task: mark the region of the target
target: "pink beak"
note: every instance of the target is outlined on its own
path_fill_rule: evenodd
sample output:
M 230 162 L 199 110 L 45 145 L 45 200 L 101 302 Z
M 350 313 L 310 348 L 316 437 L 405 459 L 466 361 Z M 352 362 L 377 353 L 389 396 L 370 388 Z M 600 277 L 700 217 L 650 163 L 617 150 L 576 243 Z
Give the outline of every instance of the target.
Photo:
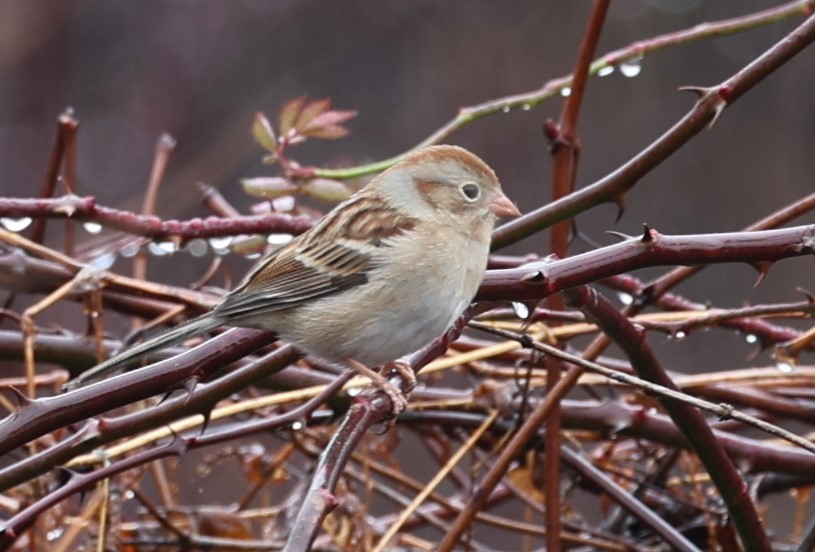
M 516 205 L 509 200 L 505 195 L 501 193 L 489 203 L 489 210 L 498 217 L 515 217 L 521 214 Z

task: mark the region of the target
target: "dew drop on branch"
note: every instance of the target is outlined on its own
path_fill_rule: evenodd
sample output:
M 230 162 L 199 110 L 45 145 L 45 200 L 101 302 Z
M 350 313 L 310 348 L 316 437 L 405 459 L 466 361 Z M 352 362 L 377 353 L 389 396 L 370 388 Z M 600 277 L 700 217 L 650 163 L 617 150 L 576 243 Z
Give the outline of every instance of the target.
M 208 248 L 207 242 L 200 238 L 196 238 L 188 242 L 185 247 L 186 251 L 193 257 L 201 257 L 207 254 Z
M 776 368 L 779 372 L 786 373 L 792 373 L 794 370 L 794 366 L 792 363 L 785 361 L 780 361 L 776 364 Z
M 618 300 L 619 300 L 622 305 L 631 305 L 633 302 L 633 296 L 627 293 L 623 292 L 619 292 L 617 295 Z
M 107 252 L 96 257 L 89 262 L 90 266 L 91 266 L 99 270 L 106 270 L 110 268 L 114 263 L 116 259 L 116 255 L 115 252 Z
M 521 302 L 512 302 L 512 308 L 516 316 L 520 319 L 525 320 L 529 318 L 530 313 L 529 309 L 527 305 Z
M 140 247 L 137 243 L 129 243 L 122 247 L 119 253 L 123 257 L 129 258 L 133 257 L 139 253 Z
M 232 237 L 227 236 L 225 237 L 216 237 L 210 238 L 209 242 L 211 247 L 216 250 L 228 248 L 232 241 Z
M 103 229 L 102 225 L 96 222 L 89 221 L 83 223 L 82 226 L 87 233 L 92 234 L 99 234 Z
M 560 89 L 560 95 L 563 97 L 569 97 L 571 94 L 571 87 L 565 86 L 564 87 Z
M 213 251 L 218 255 L 226 255 L 229 251 L 229 247 L 233 240 L 229 235 L 225 237 L 216 237 L 210 238 L 209 243 Z
M 759 337 L 754 334 L 747 334 L 745 337 L 745 341 L 749 344 L 753 344 L 757 343 L 759 339 L 757 338 Z
M 279 233 L 275 233 L 267 235 L 267 243 L 270 245 L 282 245 L 290 241 L 294 238 L 291 234 Z
M 8 230 L 12 232 L 20 232 L 24 230 L 32 223 L 32 219 L 29 217 L 13 218 L 5 217 L 0 219 L 0 223 Z
M 610 75 L 614 73 L 615 69 L 616 68 L 612 65 L 606 65 L 598 70 L 598 73 L 597 73 L 599 77 L 605 77 Z
M 642 56 L 638 56 L 629 59 L 621 63 L 619 67 L 621 74 L 626 77 L 631 78 L 638 76 L 642 70 Z
M 154 242 L 150 242 L 147 247 L 148 251 L 151 255 L 158 256 L 163 256 L 167 253 L 162 249 Z

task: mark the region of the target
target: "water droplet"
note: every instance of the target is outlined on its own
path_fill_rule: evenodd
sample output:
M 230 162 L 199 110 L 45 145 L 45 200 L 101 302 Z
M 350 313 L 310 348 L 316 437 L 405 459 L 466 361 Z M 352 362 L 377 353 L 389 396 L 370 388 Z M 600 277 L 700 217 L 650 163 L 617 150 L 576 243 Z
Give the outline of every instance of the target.
M 563 97 L 569 97 L 571 94 L 571 88 L 567 86 L 564 86 L 560 91 L 560 95 Z
M 512 302 L 512 307 L 515 314 L 519 319 L 525 320 L 529 318 L 530 313 L 529 309 L 527 305 L 521 302 Z
M 785 361 L 779 361 L 776 365 L 777 370 L 783 373 L 791 373 L 794 371 L 795 367 L 793 363 Z
M 299 431 L 303 429 L 305 425 L 303 422 L 298 420 L 291 423 L 291 430 L 295 431 Z
M 272 202 L 275 211 L 287 212 L 292 210 L 296 207 L 296 203 L 295 196 L 288 195 L 275 198 Z
M 90 234 L 99 234 L 103 228 L 101 224 L 94 222 L 89 221 L 82 224 L 84 230 Z
M 253 253 L 252 253 L 245 255 L 246 259 L 253 260 L 258 259 L 261 257 L 261 253 L 257 252 Z
M 749 344 L 754 344 L 758 342 L 759 340 L 758 336 L 754 334 L 747 334 L 745 337 L 745 341 Z
M 125 492 L 124 497 L 126 500 L 130 500 L 134 499 L 135 495 L 134 491 L 130 490 L 129 490 Z
M 177 252 L 179 248 L 177 243 L 172 241 L 163 241 L 161 242 L 157 242 L 157 246 L 166 252 L 166 253 L 171 254 Z
M 155 256 L 163 256 L 167 254 L 167 251 L 158 244 L 154 242 L 150 242 L 148 245 L 148 249 L 149 253 Z
M 506 105 L 502 107 L 501 110 L 504 113 L 509 113 L 511 109 L 510 106 Z
M 13 218 L 5 217 L 0 219 L 0 223 L 8 230 L 12 232 L 19 232 L 24 230 L 32 223 L 32 219 L 29 217 Z
M 352 387 L 347 390 L 347 393 L 349 397 L 354 397 L 359 396 L 362 391 L 362 388 L 356 387 Z
M 267 236 L 267 243 L 271 245 L 282 245 L 291 241 L 294 237 L 290 234 L 278 233 L 274 233 Z
M 522 103 L 522 109 L 523 111 L 527 111 L 531 110 L 532 106 L 532 105 L 528 103 L 524 103 L 523 105 Z
M 686 332 L 680 330 L 676 332 L 673 336 L 675 340 L 680 341 L 686 338 L 687 336 Z
M 612 65 L 606 65 L 598 70 L 598 73 L 597 73 L 599 77 L 604 77 L 613 74 L 616 68 Z
M 48 541 L 54 541 L 60 538 L 64 533 L 64 528 L 60 527 L 47 532 L 46 537 Z
M 116 253 L 111 251 L 112 252 L 107 252 L 91 260 L 89 263 L 91 266 L 99 270 L 106 270 L 110 268 L 114 263 L 116 259 Z
M 228 248 L 232 242 L 233 238 L 230 236 L 223 237 L 214 237 L 209 239 L 210 246 L 216 250 L 222 250 Z
M 633 302 L 633 296 L 627 293 L 623 292 L 619 292 L 617 295 L 618 300 L 619 300 L 622 305 L 631 305 Z
M 207 252 L 208 248 L 207 242 L 202 239 L 198 238 L 189 241 L 186 245 L 186 249 L 188 253 L 194 257 L 200 257 L 204 256 Z
M 630 78 L 638 76 L 642 70 L 642 56 L 636 56 L 625 61 L 621 63 L 619 67 L 622 74 L 626 77 Z
M 129 243 L 123 246 L 119 252 L 122 257 L 131 258 L 138 254 L 140 250 L 140 246 L 136 243 Z

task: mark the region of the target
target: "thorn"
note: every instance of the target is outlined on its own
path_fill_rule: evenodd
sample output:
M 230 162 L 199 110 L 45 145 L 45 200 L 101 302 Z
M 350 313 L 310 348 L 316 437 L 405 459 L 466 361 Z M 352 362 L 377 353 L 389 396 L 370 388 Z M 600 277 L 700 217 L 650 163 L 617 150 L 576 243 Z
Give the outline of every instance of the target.
M 5 388 L 10 390 L 16 397 L 18 406 L 21 408 L 29 406 L 34 402 L 30 398 L 23 393 L 15 386 L 10 385 Z
M 615 220 L 615 224 L 619 222 L 623 216 L 625 212 L 626 203 L 627 197 L 627 192 L 622 192 L 610 198 L 610 202 L 616 205 L 617 209 L 617 214 Z
M 797 287 L 796 290 L 797 291 L 801 293 L 805 296 L 808 303 L 811 304 L 815 304 L 815 297 L 813 297 L 812 293 L 807 290 L 806 289 L 801 287 Z
M 620 241 L 625 241 L 631 238 L 632 237 L 628 235 L 621 232 L 608 230 L 607 229 L 606 234 L 607 234 L 620 239 Z
M 679 87 L 678 91 L 688 91 L 696 94 L 698 98 L 697 103 L 701 102 L 715 94 L 720 101 L 715 102 L 713 115 L 706 128 L 708 129 L 712 128 L 727 105 L 732 95 L 732 88 L 726 84 L 721 86 L 715 87 L 685 86 Z
M 536 270 L 526 274 L 520 278 L 521 281 L 527 283 L 540 284 L 545 283 L 547 279 L 544 273 L 540 270 Z
M 573 242 L 580 237 L 580 232 L 578 228 L 576 219 L 571 219 L 570 224 L 570 228 L 569 243 Z
M 199 437 L 203 435 L 208 428 L 209 424 L 211 421 L 211 415 L 212 409 L 207 407 L 207 409 L 199 413 L 203 416 L 204 420 L 201 426 L 201 430 L 199 434 Z
M 714 126 L 727 104 L 725 100 L 715 103 L 713 115 L 709 123 L 707 124 L 706 129 L 710 129 Z
M 695 94 L 700 100 L 705 98 L 709 96 L 714 93 L 714 88 L 710 87 L 697 86 L 689 85 L 684 85 L 686 86 L 681 86 L 677 89 L 682 92 L 690 92 Z
M 173 393 L 173 391 L 168 391 L 163 394 L 163 395 L 159 400 L 159 401 L 156 406 L 158 406 L 162 404 L 170 398 Z
M 655 240 L 655 236 L 653 231 L 647 224 L 643 224 L 643 234 L 641 238 L 641 243 L 651 243 Z
M 183 382 L 183 386 L 187 393 L 187 396 L 185 400 L 185 404 L 187 404 L 191 398 L 197 386 L 200 382 L 200 376 L 194 375 L 187 379 Z
M 759 275 L 755 283 L 754 282 L 754 287 L 758 287 L 764 280 L 774 263 L 773 261 L 758 261 L 760 262 L 751 263 L 751 266 L 758 271 Z

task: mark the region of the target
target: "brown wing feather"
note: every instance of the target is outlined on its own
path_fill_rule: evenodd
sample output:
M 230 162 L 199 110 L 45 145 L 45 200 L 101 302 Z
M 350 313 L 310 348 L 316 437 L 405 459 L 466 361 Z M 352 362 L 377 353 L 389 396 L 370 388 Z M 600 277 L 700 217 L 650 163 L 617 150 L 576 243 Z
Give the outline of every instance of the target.
M 224 298 L 223 302 L 215 308 L 213 314 L 227 319 L 290 308 L 367 283 L 369 272 L 377 266 L 378 249 L 389 247 L 389 239 L 414 229 L 415 221 L 398 214 L 392 207 L 370 195 L 357 195 L 330 213 L 313 228 L 280 250 L 244 279 L 244 283 Z

